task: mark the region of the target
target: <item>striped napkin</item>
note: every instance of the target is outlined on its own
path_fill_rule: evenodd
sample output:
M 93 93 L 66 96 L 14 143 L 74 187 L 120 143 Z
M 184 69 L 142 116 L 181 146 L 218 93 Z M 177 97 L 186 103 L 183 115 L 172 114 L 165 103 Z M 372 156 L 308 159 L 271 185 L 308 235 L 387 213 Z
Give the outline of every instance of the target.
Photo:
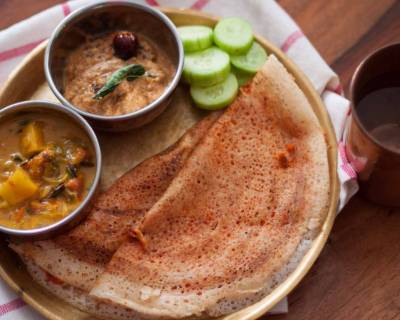
M 341 188 L 339 210 L 341 210 L 350 197 L 357 191 L 356 173 L 349 163 L 346 157 L 343 138 L 343 132 L 349 113 L 349 101 L 343 97 L 343 90 L 337 76 L 321 57 L 296 24 L 274 0 L 236 0 L 232 6 L 232 0 L 141 0 L 137 1 L 156 7 L 161 6 L 169 7 L 188 8 L 195 10 L 201 10 L 219 16 L 239 16 L 251 22 L 255 32 L 261 35 L 273 43 L 298 65 L 309 78 L 325 104 L 333 123 L 339 145 L 339 158 L 338 174 L 341 184 Z M 74 0 L 53 7 L 0 32 L 0 84 L 4 82 L 10 73 L 32 49 L 44 40 L 48 38 L 55 27 L 63 18 L 79 7 L 96 2 L 92 0 Z M 0 281 L 0 319 L 34 320 L 43 318 L 28 306 L 14 293 L 5 284 Z M 287 299 L 283 299 L 271 312 L 276 313 L 284 313 L 288 311 Z

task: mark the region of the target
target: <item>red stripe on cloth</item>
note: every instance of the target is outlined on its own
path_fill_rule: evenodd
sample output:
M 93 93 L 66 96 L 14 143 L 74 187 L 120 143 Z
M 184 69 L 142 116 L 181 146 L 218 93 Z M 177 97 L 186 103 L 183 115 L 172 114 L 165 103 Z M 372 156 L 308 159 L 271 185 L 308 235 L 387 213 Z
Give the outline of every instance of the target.
M 10 49 L 2 52 L 0 52 L 0 62 L 14 58 L 18 56 L 23 55 L 28 53 L 32 50 L 38 45 L 46 39 L 40 39 L 42 40 L 35 41 L 19 47 Z
M 334 90 L 334 92 L 340 95 L 342 95 L 344 92 L 342 85 L 341 86 L 340 82 Z
M 355 171 L 348 161 L 345 149 L 345 146 L 343 142 L 340 142 L 338 148 L 339 146 L 339 154 L 341 158 L 342 162 L 341 168 L 347 173 L 350 178 L 356 178 L 357 176 L 356 172 Z
M 210 0 L 199 0 L 195 2 L 190 8 L 195 10 L 199 10 L 203 9 L 204 6 L 208 4 Z
M 347 110 L 345 119 L 344 120 L 341 124 L 341 128 L 340 132 L 344 133 L 342 135 L 342 136 L 344 135 L 346 127 L 348 124 L 351 111 L 351 109 L 349 105 Z M 352 164 L 351 158 L 350 160 L 348 156 L 348 161 L 352 166 L 355 170 L 356 171 L 357 171 L 355 167 Z M 346 152 L 346 157 L 347 155 L 347 150 Z M 346 149 L 346 146 L 345 147 Z
M 340 83 L 334 88 L 327 87 L 325 90 L 328 91 L 333 92 L 339 95 L 343 95 L 344 93 L 344 91 L 342 86 Z
M 8 313 L 18 309 L 26 305 L 26 304 L 21 298 L 17 298 L 7 303 L 0 305 L 0 316 L 2 316 Z
M 159 6 L 159 3 L 155 0 L 146 0 L 146 3 L 151 6 Z
M 357 177 L 357 176 L 353 174 L 351 170 L 349 170 L 349 168 L 343 164 L 340 166 L 343 171 L 352 179 L 356 179 Z
M 299 39 L 303 37 L 304 37 L 304 35 L 301 30 L 296 30 L 296 31 L 289 35 L 288 37 L 283 44 L 282 43 L 281 49 L 283 52 L 287 52 L 294 43 Z
M 62 4 L 61 5 L 63 12 L 64 16 L 68 16 L 71 12 L 71 9 L 68 3 L 69 2 L 66 2 Z

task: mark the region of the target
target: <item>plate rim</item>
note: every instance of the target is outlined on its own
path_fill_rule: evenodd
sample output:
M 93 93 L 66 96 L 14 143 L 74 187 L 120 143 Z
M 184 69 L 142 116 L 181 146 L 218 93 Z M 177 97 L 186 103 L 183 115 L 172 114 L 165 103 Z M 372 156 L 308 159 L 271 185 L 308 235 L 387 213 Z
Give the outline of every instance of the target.
M 335 133 L 326 108 L 317 92 L 309 79 L 294 62 L 285 55 L 280 49 L 264 38 L 259 35 L 255 34 L 255 39 L 270 53 L 272 52 L 291 74 L 311 105 L 320 125 L 324 132 L 327 145 L 327 153 L 329 165 L 330 183 L 330 189 L 329 204 L 325 218 L 319 233 L 313 240 L 311 246 L 293 271 L 288 275 L 286 279 L 260 300 L 256 303 L 229 315 L 220 317 L 219 319 L 230 320 L 251 320 L 256 319 L 264 314 L 290 293 L 306 275 L 320 254 L 327 240 L 335 220 L 339 199 L 339 181 L 337 173 L 337 142 Z M 15 291 L 21 296 L 24 301 L 45 317 L 52 320 L 62 320 L 61 316 L 54 313 L 32 296 L 24 291 L 0 263 L 0 277 Z M 43 54 L 48 41 L 46 39 L 27 55 L 10 74 L 0 90 L 0 107 L 3 100 L 7 98 L 7 90 L 18 77 L 22 74 L 24 70 L 34 59 Z M 220 18 L 214 15 L 189 9 L 162 8 L 158 8 L 169 17 L 173 22 L 190 17 L 202 18 L 209 25 L 214 25 Z

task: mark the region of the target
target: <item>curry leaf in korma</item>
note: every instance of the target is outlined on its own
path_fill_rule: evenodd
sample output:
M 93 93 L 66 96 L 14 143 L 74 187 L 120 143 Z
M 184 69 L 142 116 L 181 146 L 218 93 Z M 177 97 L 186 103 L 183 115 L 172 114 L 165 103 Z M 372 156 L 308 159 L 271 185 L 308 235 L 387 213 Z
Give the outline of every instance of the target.
M 145 70 L 143 66 L 139 64 L 130 64 L 119 69 L 112 74 L 107 81 L 103 87 L 99 89 L 93 97 L 93 99 L 99 100 L 115 90 L 115 89 L 125 78 L 130 81 L 131 81 L 145 74 Z

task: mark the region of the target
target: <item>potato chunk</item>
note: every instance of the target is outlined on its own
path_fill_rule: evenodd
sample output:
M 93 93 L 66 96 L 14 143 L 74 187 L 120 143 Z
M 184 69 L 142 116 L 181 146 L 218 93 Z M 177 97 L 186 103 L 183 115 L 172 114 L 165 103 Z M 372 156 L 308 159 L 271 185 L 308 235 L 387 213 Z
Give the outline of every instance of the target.
M 0 195 L 9 205 L 14 205 L 27 199 L 34 195 L 38 189 L 38 185 L 32 180 L 27 172 L 23 168 L 18 167 L 12 175 L 4 182 L 0 184 Z
M 45 146 L 43 130 L 39 122 L 33 121 L 28 124 L 23 128 L 20 140 L 20 145 L 21 151 L 24 156 L 29 157 L 43 150 Z

